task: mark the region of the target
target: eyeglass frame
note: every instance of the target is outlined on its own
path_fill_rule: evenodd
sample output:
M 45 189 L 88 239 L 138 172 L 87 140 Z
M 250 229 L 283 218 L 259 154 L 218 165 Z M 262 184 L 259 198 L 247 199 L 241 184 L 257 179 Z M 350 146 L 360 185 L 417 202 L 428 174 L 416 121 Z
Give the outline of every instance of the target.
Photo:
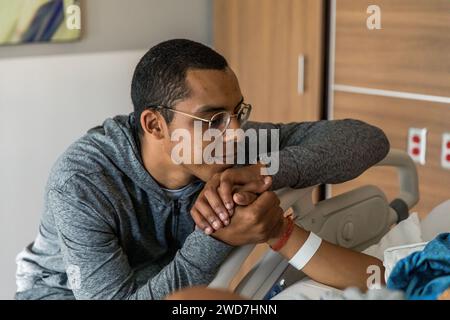
M 232 114 L 230 112 L 226 111 L 220 111 L 214 114 L 209 120 L 193 115 L 189 113 L 177 110 L 166 106 L 160 105 L 156 105 L 148 107 L 149 108 L 155 108 L 160 109 L 169 110 L 175 113 L 190 117 L 191 118 L 204 122 L 208 123 L 208 129 L 211 129 L 211 124 L 213 120 L 213 118 L 219 114 L 226 113 L 230 114 L 229 120 L 227 124 L 220 134 L 222 134 L 227 130 L 231 122 L 231 119 L 236 118 L 239 114 L 243 108 L 247 107 L 249 111 L 250 115 L 252 110 L 252 105 L 244 102 L 245 101 L 241 101 L 238 105 L 239 109 L 236 113 Z M 244 124 L 248 121 L 248 117 L 247 119 L 244 123 Z

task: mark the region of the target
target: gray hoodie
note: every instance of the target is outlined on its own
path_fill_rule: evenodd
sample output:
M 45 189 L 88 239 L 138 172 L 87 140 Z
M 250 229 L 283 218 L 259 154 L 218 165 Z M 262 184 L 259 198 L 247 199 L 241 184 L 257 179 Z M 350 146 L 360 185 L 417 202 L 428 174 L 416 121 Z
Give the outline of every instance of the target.
M 17 256 L 17 299 L 161 299 L 180 288 L 196 285 L 207 285 L 214 277 L 220 265 L 233 248 L 199 231 L 194 231 L 194 223 L 190 215 L 190 209 L 203 186 L 203 182 L 197 181 L 186 188 L 180 199 L 171 199 L 144 168 L 134 130 L 134 114 L 106 120 L 103 124 L 90 130 L 63 153 L 52 168 L 45 192 L 45 203 L 37 238 Z M 283 125 L 249 122 L 247 128 L 280 129 L 280 170 L 273 178 L 273 188 L 289 187 L 300 188 L 323 183 L 338 183 L 355 178 L 371 166 L 383 159 L 389 150 L 389 142 L 381 130 L 357 120 L 340 120 L 297 123 Z

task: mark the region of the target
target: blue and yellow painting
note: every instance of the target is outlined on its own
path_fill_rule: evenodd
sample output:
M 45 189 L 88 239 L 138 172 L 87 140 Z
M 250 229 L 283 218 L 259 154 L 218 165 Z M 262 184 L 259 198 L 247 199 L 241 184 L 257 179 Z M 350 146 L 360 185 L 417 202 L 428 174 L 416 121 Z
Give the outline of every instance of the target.
M 78 40 L 81 34 L 80 23 L 76 21 L 68 21 L 68 19 L 75 20 L 80 18 L 74 15 L 79 15 L 79 0 L 0 0 L 0 45 L 42 42 L 62 42 Z

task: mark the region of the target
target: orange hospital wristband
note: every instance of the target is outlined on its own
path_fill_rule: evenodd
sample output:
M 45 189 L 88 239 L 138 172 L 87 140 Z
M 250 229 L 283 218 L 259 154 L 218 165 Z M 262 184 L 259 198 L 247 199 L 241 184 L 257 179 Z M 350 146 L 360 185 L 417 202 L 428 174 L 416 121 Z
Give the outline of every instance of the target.
M 289 239 L 293 231 L 294 227 L 294 222 L 292 219 L 288 218 L 286 218 L 288 221 L 288 225 L 281 238 L 272 246 L 270 246 L 272 250 L 277 251 L 281 250 L 287 242 Z

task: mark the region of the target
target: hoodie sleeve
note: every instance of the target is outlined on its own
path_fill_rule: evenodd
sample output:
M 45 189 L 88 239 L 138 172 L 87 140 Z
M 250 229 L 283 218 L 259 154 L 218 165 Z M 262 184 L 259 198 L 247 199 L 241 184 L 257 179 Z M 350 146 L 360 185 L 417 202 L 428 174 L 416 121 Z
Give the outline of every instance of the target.
M 48 191 L 47 201 L 54 218 L 60 244 L 62 256 L 68 278 L 68 284 L 76 299 L 100 299 L 104 300 L 115 299 L 145 300 L 154 299 L 162 299 L 169 294 L 181 288 L 197 285 L 206 285 L 212 281 L 220 265 L 233 248 L 199 231 L 194 232 L 188 236 L 183 246 L 176 254 L 173 260 L 143 285 L 138 285 L 134 271 L 130 266 L 126 255 L 114 230 L 113 214 L 109 214 L 113 210 L 104 197 L 93 188 L 89 188 L 89 195 L 72 198 L 70 192 L 52 189 Z M 97 198 L 98 203 L 94 205 L 86 203 L 83 199 Z M 162 268 L 155 262 L 155 270 Z
M 274 167 L 276 171 L 273 175 L 273 190 L 285 187 L 301 188 L 328 183 L 332 184 L 341 183 L 356 178 L 366 170 L 380 161 L 386 156 L 390 148 L 390 144 L 384 132 L 380 129 L 358 120 L 346 119 L 342 120 L 323 121 L 281 124 L 260 123 L 250 122 L 247 128 L 266 129 L 270 137 L 266 148 L 269 152 L 275 131 L 279 138 L 279 149 L 270 153 L 270 162 L 279 161 Z

